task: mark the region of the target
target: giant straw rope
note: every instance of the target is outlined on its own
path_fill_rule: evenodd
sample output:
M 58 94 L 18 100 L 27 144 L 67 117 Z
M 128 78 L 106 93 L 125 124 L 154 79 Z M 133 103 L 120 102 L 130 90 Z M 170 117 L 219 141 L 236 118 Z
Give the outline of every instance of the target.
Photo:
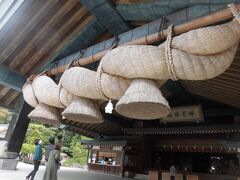
M 176 80 L 180 79 L 185 80 L 204 80 L 213 78 L 221 74 L 231 65 L 238 47 L 240 36 L 240 16 L 234 5 L 229 5 L 233 15 L 235 18 L 230 22 L 224 24 L 196 29 L 175 37 L 171 37 L 174 32 L 173 26 L 169 26 L 167 40 L 158 46 L 144 45 L 121 46 L 110 51 L 103 57 L 98 68 L 97 72 L 81 67 L 73 67 L 66 70 L 61 77 L 61 83 L 57 85 L 50 77 L 42 76 L 35 78 L 33 82 L 24 86 L 23 90 L 24 98 L 31 106 L 36 107 L 35 112 L 45 108 L 48 112 L 59 113 L 52 118 L 52 125 L 56 117 L 60 117 L 60 111 L 55 110 L 60 108 L 64 117 L 75 121 L 89 123 L 99 123 L 103 122 L 96 100 L 106 100 L 110 99 L 119 100 L 115 108 L 117 112 L 125 116 L 136 119 L 155 119 L 167 116 L 170 110 L 168 103 L 161 93 L 159 89 L 164 82 L 169 79 Z M 33 116 L 33 112 L 28 116 Z M 49 117 L 52 113 L 47 113 Z M 50 118 L 42 118 L 45 120 Z

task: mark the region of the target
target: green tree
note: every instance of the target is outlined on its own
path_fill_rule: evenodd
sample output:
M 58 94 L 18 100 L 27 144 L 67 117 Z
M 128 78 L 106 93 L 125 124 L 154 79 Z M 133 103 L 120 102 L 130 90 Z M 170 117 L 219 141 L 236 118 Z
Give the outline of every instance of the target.
M 42 147 L 43 145 L 43 151 L 45 154 L 45 148 L 48 143 L 48 139 L 51 137 L 55 136 L 56 132 L 56 128 L 50 128 L 43 125 L 34 123 L 30 123 L 28 128 L 24 142 L 24 143 L 21 150 L 23 154 L 30 154 L 34 152 L 35 145 L 34 144 L 37 139 L 41 139 L 43 142 Z
M 25 140 L 25 143 L 30 144 L 34 144 L 34 143 L 37 139 L 41 139 L 43 142 L 43 146 L 45 147 L 48 143 L 48 139 L 53 136 L 55 136 L 56 132 L 55 133 L 54 129 L 45 127 L 45 126 L 40 124 L 30 123 L 28 129 Z
M 88 151 L 80 142 L 81 138 L 82 140 L 91 139 L 84 136 L 79 135 L 68 131 L 61 130 L 57 128 L 53 127 L 48 127 L 40 124 L 34 123 L 30 123 L 27 131 L 23 146 L 22 147 L 22 154 L 26 155 L 28 154 L 32 154 L 34 151 L 35 146 L 34 143 L 36 139 L 41 139 L 43 142 L 42 147 L 43 145 L 43 151 L 45 151 L 45 148 L 48 143 L 48 139 L 51 137 L 55 137 L 56 139 L 56 143 L 62 143 L 62 151 L 68 151 L 72 152 L 73 157 L 68 160 L 65 164 L 66 165 L 70 166 L 74 164 L 78 164 L 82 165 L 86 164 L 87 157 L 88 153 Z
M 70 144 L 70 150 L 72 151 L 73 155 L 72 160 L 73 158 L 73 162 L 78 164 L 82 165 L 86 164 L 87 159 L 88 151 L 82 144 L 81 146 L 80 140 L 83 139 L 91 139 L 80 135 L 75 134 L 77 135 L 74 135 Z
M 34 151 L 35 145 L 31 144 L 24 143 L 22 146 L 22 151 L 21 149 L 22 154 L 32 154 Z
M 8 110 L 1 108 L 0 109 L 0 124 L 8 124 L 10 122 L 12 117 L 12 112 L 11 114 Z

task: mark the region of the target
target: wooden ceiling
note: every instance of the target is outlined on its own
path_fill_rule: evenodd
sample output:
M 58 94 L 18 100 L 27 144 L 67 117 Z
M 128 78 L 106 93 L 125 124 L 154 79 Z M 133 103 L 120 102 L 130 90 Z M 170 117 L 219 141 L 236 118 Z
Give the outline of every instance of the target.
M 210 80 L 200 81 L 181 81 L 181 83 L 185 88 L 188 92 L 209 98 L 210 99 L 235 107 L 240 108 L 240 44 L 234 60 L 232 64 L 229 69 L 227 69 L 224 73 L 217 77 Z
M 71 40 L 94 18 L 86 8 L 82 6 L 79 0 L 53 0 L 49 1 L 41 0 L 26 0 L 23 4 L 0 31 L 0 63 L 8 67 L 12 70 L 20 73 L 26 77 L 35 72 L 61 49 Z M 15 99 L 20 97 L 20 93 L 12 89 L 6 87 L 0 86 L 0 101 L 2 106 L 8 106 L 11 108 L 15 109 Z
M 11 21 L 1 30 L 0 37 L 2 43 L 0 43 L 0 63 L 9 67 L 13 70 L 19 72 L 24 75 L 29 75 L 35 72 L 42 65 L 47 62 L 46 60 L 64 46 L 64 44 L 74 37 L 93 17 L 86 8 L 82 6 L 78 0 L 58 1 L 60 0 L 42 1 L 27 0 L 23 5 L 20 10 L 14 15 L 15 21 Z
M 118 135 L 122 134 L 121 129 L 121 128 L 118 124 L 110 122 L 106 120 L 102 123 L 98 124 L 89 124 L 76 122 L 69 120 L 66 119 L 62 121 L 65 124 L 69 125 L 67 128 L 67 130 L 73 131 L 80 134 L 90 137 L 92 137 L 100 135 Z

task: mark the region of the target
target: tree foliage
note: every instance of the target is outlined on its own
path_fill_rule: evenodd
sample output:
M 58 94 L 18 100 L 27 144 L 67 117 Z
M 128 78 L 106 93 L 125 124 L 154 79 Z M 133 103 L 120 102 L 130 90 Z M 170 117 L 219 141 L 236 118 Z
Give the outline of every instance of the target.
M 43 125 L 39 124 L 36 124 L 30 123 L 28 128 L 25 140 L 25 143 L 29 144 L 34 145 L 34 143 L 37 139 L 41 139 L 43 142 L 43 147 L 44 147 L 48 144 L 48 140 L 50 137 L 54 137 L 56 134 L 55 130 L 51 128 L 48 128 Z
M 87 160 L 88 151 L 89 150 L 85 149 L 83 145 L 81 145 L 80 140 L 82 139 L 86 139 L 86 137 L 78 135 L 75 135 L 72 139 L 70 149 L 73 153 L 73 158 L 74 162 L 79 164 L 81 165 L 85 164 Z
M 34 151 L 35 145 L 31 144 L 24 143 L 22 146 L 22 151 L 21 149 L 22 153 L 23 154 L 32 154 Z
M 51 137 L 55 137 L 56 141 L 56 143 L 60 142 L 62 145 L 62 151 L 68 152 L 72 152 L 72 158 L 71 158 L 64 164 L 70 166 L 74 164 L 78 164 L 83 165 L 86 163 L 88 151 L 85 147 L 81 145 L 80 140 L 87 139 L 91 139 L 84 136 L 79 135 L 68 131 L 59 130 L 58 128 L 52 127 L 47 127 L 43 125 L 35 123 L 30 123 L 27 131 L 23 146 L 22 147 L 22 151 L 21 149 L 22 154 L 32 154 L 34 151 L 35 146 L 34 143 L 36 139 L 41 139 L 43 142 L 42 147 L 43 145 L 43 150 L 45 153 L 45 148 L 48 143 L 49 138 Z M 59 138 L 64 137 L 61 139 Z
M 12 117 L 12 112 L 11 114 L 8 110 L 1 108 L 0 109 L 0 124 L 8 124 L 10 122 Z

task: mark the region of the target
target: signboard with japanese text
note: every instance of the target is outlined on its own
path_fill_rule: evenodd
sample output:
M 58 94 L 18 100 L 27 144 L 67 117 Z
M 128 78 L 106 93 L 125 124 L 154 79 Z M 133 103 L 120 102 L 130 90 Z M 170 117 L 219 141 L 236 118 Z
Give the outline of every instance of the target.
M 160 122 L 182 122 L 199 121 L 204 121 L 203 113 L 202 110 L 201 106 L 197 105 L 193 106 L 191 106 L 177 107 L 171 108 L 171 111 L 169 115 L 165 118 L 160 119 Z

